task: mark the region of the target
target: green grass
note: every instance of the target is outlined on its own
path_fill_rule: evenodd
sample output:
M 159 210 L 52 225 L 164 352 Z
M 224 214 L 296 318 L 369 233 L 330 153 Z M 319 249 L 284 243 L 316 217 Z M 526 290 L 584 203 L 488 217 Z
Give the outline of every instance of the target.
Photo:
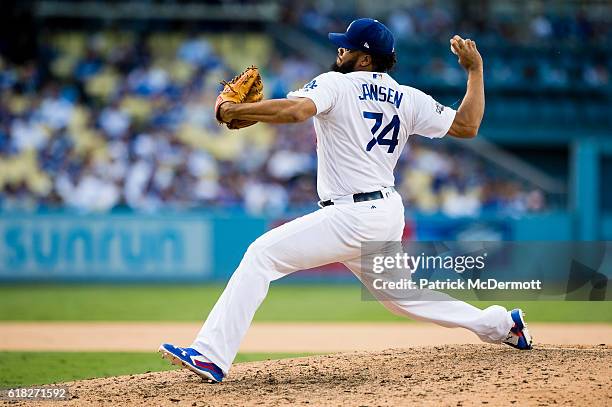
M 0 285 L 0 320 L 23 321 L 199 321 L 204 319 L 223 289 L 221 285 L 87 285 L 65 284 L 61 285 Z M 362 301 L 360 288 L 356 285 L 281 285 L 272 286 L 266 299 L 255 317 L 255 321 L 321 321 L 374 322 L 405 321 L 405 319 L 391 314 L 375 301 Z M 526 310 L 530 322 L 612 322 L 612 302 L 530 301 L 511 302 L 502 300 L 499 304 L 511 308 L 519 306 Z M 484 307 L 494 302 L 473 301 L 476 306 Z
M 60 382 L 91 378 L 143 373 L 147 372 L 171 370 L 177 368 L 161 358 L 157 353 L 116 352 L 0 352 L 0 388 L 4 388 Z M 249 353 L 237 355 L 236 363 L 251 361 L 305 356 L 309 354 L 268 353 Z

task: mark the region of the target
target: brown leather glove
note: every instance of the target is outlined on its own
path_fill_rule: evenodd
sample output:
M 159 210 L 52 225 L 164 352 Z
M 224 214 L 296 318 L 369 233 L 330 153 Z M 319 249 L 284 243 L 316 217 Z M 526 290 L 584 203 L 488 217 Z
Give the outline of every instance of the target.
M 223 81 L 224 87 L 222 91 L 218 96 L 215 105 L 215 116 L 220 124 L 226 124 L 229 129 L 238 129 L 250 126 L 258 122 L 255 121 L 234 119 L 229 122 L 222 121 L 219 114 L 220 105 L 226 102 L 237 103 L 243 103 L 258 102 L 262 100 L 264 96 L 263 91 L 263 83 L 257 66 L 250 66 L 244 71 L 229 82 Z

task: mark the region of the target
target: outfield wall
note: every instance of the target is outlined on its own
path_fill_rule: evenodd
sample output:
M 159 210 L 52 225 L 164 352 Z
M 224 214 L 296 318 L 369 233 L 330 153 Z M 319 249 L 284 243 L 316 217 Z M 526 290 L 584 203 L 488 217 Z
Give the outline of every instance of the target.
M 205 211 L 182 213 L 140 214 L 128 212 L 105 214 L 83 214 L 64 212 L 4 213 L 0 216 L 0 281 L 221 281 L 226 279 L 236 267 L 249 244 L 268 229 L 286 221 L 291 218 L 253 217 L 240 212 L 222 213 Z M 572 240 L 573 222 L 571 215 L 559 212 L 517 219 L 483 215 L 475 219 L 451 219 L 440 215 L 407 217 L 404 238 L 427 241 L 440 240 Z M 337 268 L 319 270 L 319 275 L 336 272 Z

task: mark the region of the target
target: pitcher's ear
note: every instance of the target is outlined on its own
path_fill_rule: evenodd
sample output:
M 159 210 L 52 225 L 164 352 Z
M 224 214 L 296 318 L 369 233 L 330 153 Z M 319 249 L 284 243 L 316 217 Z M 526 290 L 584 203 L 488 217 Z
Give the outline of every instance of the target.
M 359 63 L 360 66 L 365 67 L 372 64 L 372 59 L 371 55 L 367 54 L 364 54 L 360 56 Z

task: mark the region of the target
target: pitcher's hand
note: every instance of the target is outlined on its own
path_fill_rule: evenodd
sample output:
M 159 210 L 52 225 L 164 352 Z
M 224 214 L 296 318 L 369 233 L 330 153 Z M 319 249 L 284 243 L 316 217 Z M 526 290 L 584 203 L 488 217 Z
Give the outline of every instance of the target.
M 482 71 L 483 67 L 483 61 L 474 41 L 467 39 L 462 39 L 459 35 L 455 35 L 450 41 L 451 47 L 451 51 L 459 57 L 459 64 L 467 71 L 479 70 Z

